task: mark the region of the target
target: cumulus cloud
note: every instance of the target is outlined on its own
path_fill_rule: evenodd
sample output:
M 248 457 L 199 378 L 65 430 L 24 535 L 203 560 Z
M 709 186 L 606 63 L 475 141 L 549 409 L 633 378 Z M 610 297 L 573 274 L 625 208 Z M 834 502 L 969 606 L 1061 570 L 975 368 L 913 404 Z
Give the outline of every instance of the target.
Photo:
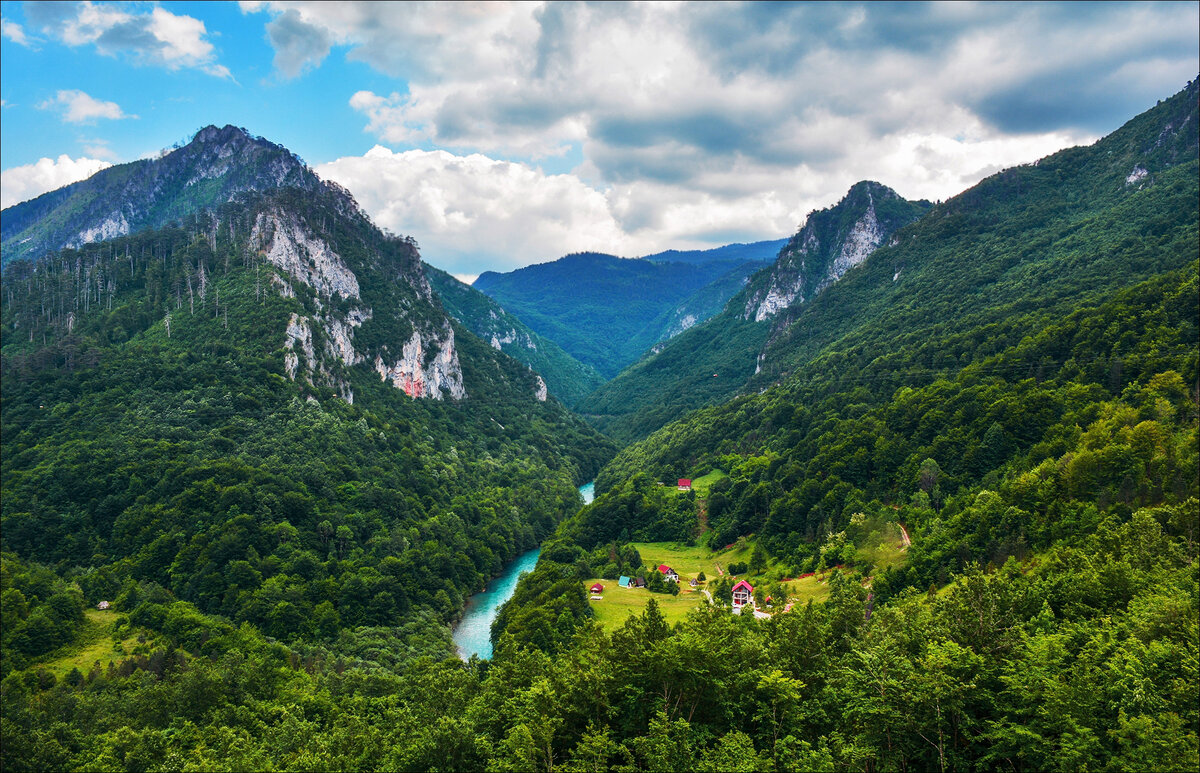
M 371 135 L 393 147 L 443 147 L 470 161 L 425 162 L 424 177 L 404 181 L 431 196 L 423 210 L 397 182 L 357 173 L 349 189 L 373 198 L 385 223 L 463 256 L 512 250 L 519 261 L 549 258 L 578 247 L 636 254 L 667 247 L 708 246 L 726 237 L 775 238 L 790 234 L 809 210 L 834 203 L 859 179 L 877 179 L 909 198 L 946 199 L 1000 168 L 1034 160 L 1065 146 L 1089 142 L 1179 88 L 1200 70 L 1194 31 L 1200 23 L 1200 6 L 1189 4 L 865 4 L 466 4 L 256 2 L 243 4 L 244 11 L 266 13 L 281 75 L 289 76 L 321 63 L 334 47 L 404 82 L 391 89 L 358 90 L 349 100 Z M 541 226 L 518 198 L 491 203 L 483 171 L 507 158 L 533 190 L 555 185 L 562 209 L 543 211 L 572 227 Z M 540 174 L 534 163 L 566 154 L 584 159 L 569 177 Z M 582 244 L 571 229 L 583 223 L 597 241 Z M 418 160 L 401 153 L 387 163 L 408 168 Z M 362 163 L 341 158 L 338 169 Z M 497 241 L 483 225 L 500 229 Z
M 329 53 L 331 46 L 331 37 L 324 28 L 306 23 L 297 10 L 288 10 L 267 25 L 268 37 L 275 51 L 274 65 L 286 78 L 294 78 L 306 70 L 319 64 Z
M 621 252 L 634 246 L 612 215 L 604 192 L 589 187 L 573 175 L 550 175 L 525 164 L 497 160 L 478 154 L 460 156 L 444 151 L 412 150 L 398 153 L 377 145 L 363 156 L 342 158 L 316 167 L 317 173 L 346 187 L 380 226 L 417 237 L 426 259 L 447 270 L 470 274 L 492 265 L 513 268 L 532 262 L 551 260 L 569 252 L 600 248 Z
M 194 68 L 221 78 L 232 78 L 230 71 L 216 61 L 214 46 L 207 39 L 207 31 L 204 22 L 191 16 L 174 14 L 157 5 L 145 13 L 132 12 L 125 4 L 96 3 L 85 1 L 74 3 L 50 2 L 26 2 L 25 7 L 26 16 L 31 25 L 71 46 L 94 45 L 97 51 L 107 56 L 128 55 L 138 62 L 162 66 L 172 70 Z
M 64 154 L 56 159 L 43 158 L 32 164 L 10 168 L 0 173 L 0 208 L 5 208 L 86 178 L 112 165 L 106 161 L 90 158 L 73 159 Z
M 7 38 L 20 45 L 31 48 L 36 42 L 28 36 L 23 27 L 19 24 L 6 19 L 0 19 L 0 36 Z
M 53 99 L 45 100 L 37 106 L 42 109 L 60 109 L 65 122 L 81 124 L 92 124 L 98 119 L 106 119 L 115 120 L 133 117 L 124 113 L 116 102 L 98 100 L 79 90 L 59 90 Z

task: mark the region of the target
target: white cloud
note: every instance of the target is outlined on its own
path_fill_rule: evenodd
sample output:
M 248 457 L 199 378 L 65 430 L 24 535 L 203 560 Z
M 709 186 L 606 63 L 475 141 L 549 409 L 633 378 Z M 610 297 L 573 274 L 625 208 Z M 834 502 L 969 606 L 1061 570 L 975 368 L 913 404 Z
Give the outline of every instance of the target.
M 230 71 L 216 61 L 214 46 L 207 39 L 207 30 L 203 21 L 190 16 L 174 14 L 157 5 L 147 13 L 132 12 L 123 5 L 85 1 L 77 3 L 29 3 L 26 7 L 27 18 L 44 32 L 74 47 L 91 44 L 102 54 L 110 56 L 126 54 L 143 63 L 166 67 L 171 70 L 194 68 L 221 78 L 232 78 Z
M 439 266 L 433 247 L 454 256 L 456 269 L 468 273 L 486 266 L 479 255 L 517 265 L 583 248 L 638 255 L 669 247 L 710 246 L 723 240 L 787 236 L 811 209 L 833 204 L 859 179 L 876 179 L 910 198 L 947 199 L 997 169 L 1034 160 L 1063 147 L 1089 142 L 1180 87 L 1200 69 L 1194 38 L 1200 6 L 1189 4 L 1010 5 L 1000 4 L 861 5 L 488 3 L 418 4 L 244 2 L 243 11 L 269 13 L 271 26 L 293 24 L 301 34 L 276 41 L 276 66 L 285 77 L 319 65 L 337 45 L 383 74 L 404 78 L 403 87 L 360 90 L 349 100 L 371 136 L 398 149 L 417 145 L 450 149 L 457 155 L 394 153 L 377 148 L 371 161 L 343 158 L 327 166 L 385 226 L 416 236 Z M 567 153 L 584 158 L 571 175 L 544 175 L 532 163 Z M 492 180 L 500 158 L 516 161 L 505 188 Z M 557 199 L 554 207 L 535 204 L 549 190 Z M 373 179 L 372 162 L 389 171 Z
M 90 158 L 72 159 L 65 154 L 59 156 L 57 160 L 42 158 L 35 163 L 4 170 L 0 175 L 0 208 L 6 208 L 77 181 L 82 180 L 111 165 L 108 161 Z
M 635 246 L 613 217 L 604 193 L 590 187 L 571 175 L 548 175 L 528 165 L 492 159 L 479 154 L 458 156 L 445 151 L 410 150 L 399 154 L 378 145 L 363 156 L 342 158 L 316 167 L 317 173 L 348 188 L 379 226 L 418 238 L 425 259 L 444 269 L 469 274 L 490 266 L 513 268 L 532 262 L 551 260 L 569 252 L 593 249 L 621 252 Z
M 11 40 L 16 43 L 25 47 L 33 47 L 36 41 L 28 37 L 23 27 L 19 24 L 6 19 L 0 19 L 0 35 Z
M 55 98 L 44 101 L 37 106 L 42 109 L 61 108 L 65 122 L 90 124 L 99 119 L 108 119 L 113 120 L 137 117 L 125 114 L 115 102 L 98 100 L 79 90 L 59 90 Z
M 79 141 L 84 151 L 88 156 L 107 161 L 115 161 L 118 155 L 110 148 L 108 140 L 97 138 L 90 139 L 80 139 Z

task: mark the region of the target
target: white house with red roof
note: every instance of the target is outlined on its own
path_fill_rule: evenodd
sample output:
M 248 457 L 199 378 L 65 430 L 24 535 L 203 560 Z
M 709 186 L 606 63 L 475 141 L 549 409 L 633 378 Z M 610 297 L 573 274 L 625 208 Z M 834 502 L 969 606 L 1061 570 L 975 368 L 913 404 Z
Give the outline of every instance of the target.
M 677 484 L 677 489 L 680 491 L 690 491 L 692 487 L 692 480 L 685 478 L 679 478 Z
M 657 571 L 662 575 L 664 580 L 672 581 L 678 583 L 679 581 L 679 575 L 668 565 L 662 564 L 657 567 Z
M 752 606 L 754 602 L 753 597 L 754 590 L 753 586 L 744 580 L 740 580 L 732 589 L 732 601 L 734 609 L 739 609 L 748 604 Z

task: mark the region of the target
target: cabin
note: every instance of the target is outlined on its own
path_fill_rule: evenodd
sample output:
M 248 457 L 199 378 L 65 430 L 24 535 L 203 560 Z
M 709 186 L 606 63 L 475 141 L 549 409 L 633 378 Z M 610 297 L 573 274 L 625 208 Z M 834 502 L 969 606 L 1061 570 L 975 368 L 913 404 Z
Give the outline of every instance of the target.
M 753 586 L 744 580 L 740 580 L 732 589 L 732 601 L 734 608 L 740 608 L 745 605 L 749 604 L 753 605 Z
M 631 587 L 631 578 L 628 576 L 620 576 L 618 582 L 619 586 L 625 588 Z
M 679 575 L 669 566 L 664 564 L 657 567 L 658 572 L 663 576 L 664 581 L 672 581 L 678 583 L 679 581 Z
M 110 607 L 110 603 L 107 601 L 100 601 L 97 605 L 97 610 L 108 610 Z
M 635 588 L 645 588 L 647 584 L 645 578 L 638 577 L 633 580 L 633 584 Z
M 692 487 L 692 480 L 685 478 L 680 478 L 677 483 L 677 487 L 678 491 L 690 491 Z
M 590 593 L 595 594 L 603 593 L 604 587 L 601 583 L 594 583 L 590 588 Z
M 689 581 L 690 587 L 694 588 L 698 587 L 699 583 L 700 582 L 696 579 L 694 578 Z

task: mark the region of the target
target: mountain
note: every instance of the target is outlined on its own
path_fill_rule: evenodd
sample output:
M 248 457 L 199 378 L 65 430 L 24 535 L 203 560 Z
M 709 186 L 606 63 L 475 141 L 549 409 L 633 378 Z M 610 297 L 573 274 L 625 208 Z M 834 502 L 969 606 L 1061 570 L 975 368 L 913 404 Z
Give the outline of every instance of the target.
M 1091 146 L 1070 148 L 1030 164 L 1002 171 L 938 206 L 896 234 L 838 281 L 776 319 L 750 379 L 737 399 L 701 410 L 625 449 L 602 473 L 597 492 L 642 471 L 664 480 L 706 464 L 717 465 L 726 448 L 804 460 L 812 497 L 847 483 L 862 489 L 864 498 L 895 496 L 921 459 L 930 457 L 957 482 L 972 471 L 969 435 L 932 442 L 945 423 L 978 422 L 986 415 L 1001 423 L 997 443 L 1020 442 L 1025 449 L 1042 440 L 1041 429 L 1066 408 L 1059 405 L 1043 418 L 1028 418 L 1036 403 L 1000 402 L 989 408 L 959 407 L 944 394 L 942 407 L 929 407 L 919 442 L 902 452 L 892 446 L 887 421 L 882 418 L 868 430 L 821 423 L 821 417 L 883 416 L 888 405 L 905 404 L 907 390 L 930 389 L 959 374 L 1037 384 L 1060 371 L 1117 392 L 1137 373 L 1175 367 L 1189 385 L 1195 382 L 1194 322 L 1185 274 L 1156 289 L 1156 301 L 1139 300 L 1149 321 L 1104 325 L 1052 335 L 1048 332 L 1080 309 L 1112 303 L 1122 290 L 1187 268 L 1200 252 L 1197 81 Z M 702 337 L 715 320 L 673 340 L 662 352 L 599 390 L 609 394 L 634 374 L 650 385 L 656 359 L 675 347 L 693 346 L 679 356 L 700 359 L 713 350 Z M 842 527 L 847 487 L 813 513 L 816 499 L 789 513 L 818 520 L 834 531 Z M 749 326 L 767 295 L 755 296 L 772 269 L 731 302 L 721 320 L 734 308 Z M 855 460 L 818 461 L 833 448 Z M 1020 426 L 1007 425 L 1008 416 L 1026 416 Z M 761 516 L 768 504 L 762 499 L 753 505 Z M 972 433 L 990 429 L 975 423 Z M 767 337 L 765 320 L 757 334 Z M 1081 338 L 1077 352 L 1069 342 Z
M 112 169 L 36 201 L 45 220 L 28 221 L 29 207 L 18 206 L 26 234 L 92 228 L 79 212 L 124 213 L 131 233 L 5 262 L 2 337 L 0 536 L 5 554 L 58 567 L 100 597 L 130 612 L 186 602 L 203 614 L 248 624 L 280 641 L 332 641 L 360 626 L 404 626 L 439 652 L 466 599 L 520 552 L 531 549 L 580 503 L 577 490 L 613 452 L 612 445 L 547 395 L 543 379 L 451 318 L 428 281 L 414 240 L 381 233 L 343 189 L 321 181 L 287 152 L 235 130 L 207 128 L 163 158 Z M 6 612 L 5 669 L 13 668 L 58 635 L 11 632 Z M 178 221 L 161 228 L 135 229 L 168 211 Z M 187 202 L 167 199 L 187 179 Z
M 698 326 L 653 348 L 651 352 L 579 403 L 579 410 L 604 432 L 625 443 L 644 436 L 691 409 L 733 396 L 754 373 L 771 330 L 772 318 L 801 305 L 837 281 L 904 226 L 920 218 L 932 206 L 927 201 L 909 202 L 879 183 L 866 181 L 856 184 L 837 205 L 811 213 L 798 233 L 785 242 L 771 268 L 758 271 L 724 306 L 723 310 Z
M 749 243 L 736 243 L 704 250 L 668 250 L 650 255 L 642 256 L 642 259 L 662 263 L 685 263 L 700 264 L 717 261 L 731 261 L 739 264 L 749 262 L 769 263 L 774 260 L 780 249 L 787 243 L 787 238 Z
M 23 258 L 39 258 L 50 252 L 167 225 L 197 211 L 213 208 L 242 192 L 291 187 L 314 192 L 321 182 L 287 149 L 232 126 L 209 126 L 198 132 L 190 143 L 154 159 L 144 159 L 108 168 L 91 177 L 5 209 L 0 220 L 0 250 L 4 264 Z
M 494 348 L 527 365 L 543 377 L 549 392 L 569 406 L 602 384 L 604 379 L 591 367 L 581 363 L 556 344 L 534 332 L 515 316 L 507 312 L 493 299 L 441 270 L 426 264 L 424 269 L 435 292 L 449 314 Z
M 814 296 L 792 275 L 769 271 L 729 307 L 750 324 L 774 287 L 807 299 L 758 324 L 771 329 L 758 372 L 739 396 L 694 411 L 625 449 L 600 473 L 593 502 L 562 522 L 497 622 L 496 634 L 515 656 L 526 645 L 554 655 L 546 661 L 616 683 L 585 716 L 589 730 L 567 754 L 580 761 L 600 749 L 672 749 L 644 769 L 899 769 L 1049 769 L 1059 767 L 1168 770 L 1194 767 L 1200 714 L 1195 697 L 1200 554 L 1200 177 L 1196 82 L 1102 140 L 999 173 L 901 228 L 855 268 Z M 604 637 L 594 622 L 614 606 L 582 598 L 592 574 L 662 577 L 648 569 L 666 559 L 709 572 L 703 601 L 678 622 L 680 586 Z M 750 584 L 754 600 L 739 608 L 734 582 Z M 776 724 L 749 720 L 760 716 L 785 705 Z M 706 485 L 678 491 L 680 476 Z M 712 689 L 735 680 L 745 689 Z
M 767 272 L 732 305 L 735 319 L 768 331 L 761 371 L 734 398 L 690 412 L 606 463 L 585 508 L 572 487 L 611 452 L 556 402 L 531 395 L 528 369 L 451 320 L 466 397 L 410 398 L 363 362 L 332 373 L 354 390 L 353 404 L 324 383 L 286 333 L 294 314 L 311 320 L 314 356 L 331 370 L 324 317 L 354 308 L 348 278 L 323 283 L 308 262 L 275 264 L 249 235 L 262 213 L 291 213 L 355 275 L 361 299 L 392 270 L 398 287 L 372 315 L 417 327 L 446 319 L 438 303 L 420 301 L 415 244 L 385 237 L 321 190 L 259 192 L 167 226 L 8 266 L 0 309 L 0 679 L 4 770 L 1194 770 L 1200 744 L 1200 548 L 1200 164 L 1196 83 L 1096 143 L 995 175 L 900 230 L 835 283 L 761 322 L 743 318 L 757 289 L 797 287 Z M 502 561 L 537 543 L 541 553 L 493 624 L 494 657 L 459 661 L 445 625 Z M 664 562 L 703 588 L 663 581 Z M 646 577 L 647 589 L 618 587 L 620 577 Z
M 595 368 L 605 378 L 611 377 L 653 345 L 713 314 L 762 262 L 739 257 L 706 261 L 701 263 L 661 262 L 645 259 L 623 259 L 599 253 L 580 253 L 502 274 L 494 272 L 482 273 L 472 286 L 498 301 L 541 335 L 551 339 L 577 359 Z

